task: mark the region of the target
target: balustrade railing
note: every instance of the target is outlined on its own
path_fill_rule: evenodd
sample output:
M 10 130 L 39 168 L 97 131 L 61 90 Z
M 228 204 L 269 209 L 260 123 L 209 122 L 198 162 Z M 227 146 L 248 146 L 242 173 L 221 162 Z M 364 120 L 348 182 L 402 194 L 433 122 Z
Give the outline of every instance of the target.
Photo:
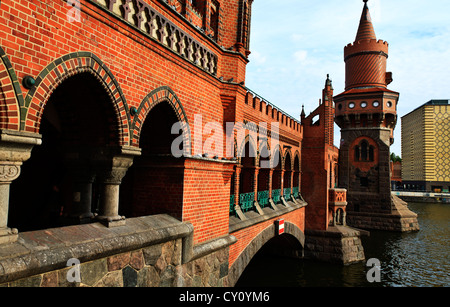
M 247 212 L 253 209 L 254 207 L 254 201 L 255 193 L 253 192 L 249 193 L 239 194 L 239 202 L 242 212 Z
M 293 187 L 293 193 L 292 193 L 294 198 L 297 199 L 299 198 L 299 188 L 297 187 Z
M 236 215 L 235 204 L 235 195 L 233 194 L 231 195 L 230 196 L 230 215 Z
M 247 212 L 255 209 L 254 202 L 255 193 L 251 192 L 252 193 L 247 193 L 239 194 L 239 205 L 242 211 L 243 212 Z M 257 191 L 257 201 L 261 208 L 265 208 L 270 206 L 269 199 L 269 191 Z M 291 200 L 293 196 L 295 198 L 299 198 L 300 196 L 298 187 L 294 187 L 291 194 L 291 189 L 286 187 L 283 191 L 285 200 Z M 281 189 L 273 189 L 272 192 L 272 198 L 275 204 L 278 204 L 281 200 Z M 230 195 L 230 215 L 236 215 L 235 204 L 235 195 Z
M 280 202 L 281 200 L 281 189 L 274 189 L 276 190 L 272 190 L 272 198 L 274 203 L 276 204 Z
M 284 198 L 286 201 L 291 199 L 291 188 L 284 188 L 283 190 L 283 194 Z
M 261 208 L 264 208 L 269 206 L 269 191 L 259 191 L 258 194 L 258 202 Z
M 151 7 L 148 3 L 143 0 L 131 0 L 117 1 L 95 0 L 89 0 L 102 7 L 111 13 L 119 17 L 125 22 L 132 25 L 142 33 L 155 40 L 162 45 L 168 48 L 173 52 L 184 58 L 205 71 L 213 75 L 217 75 L 217 68 L 218 56 L 204 46 L 190 35 L 182 30 L 176 25 L 170 21 L 164 16 Z

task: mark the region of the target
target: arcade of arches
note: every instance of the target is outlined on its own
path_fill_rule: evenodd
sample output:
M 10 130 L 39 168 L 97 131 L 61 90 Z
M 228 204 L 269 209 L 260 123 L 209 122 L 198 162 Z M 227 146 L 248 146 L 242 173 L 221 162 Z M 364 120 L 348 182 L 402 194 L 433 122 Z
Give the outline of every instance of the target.
M 39 131 L 42 136 L 42 145 L 33 147 L 30 159 L 21 166 L 21 175 L 10 185 L 10 199 L 8 223 L 10 227 L 25 231 L 37 230 L 96 221 L 121 224 L 126 217 L 136 217 L 157 214 L 168 214 L 181 221 L 183 217 L 184 158 L 175 158 L 171 153 L 171 145 L 177 136 L 171 133 L 171 128 L 179 119 L 168 101 L 163 101 L 150 110 L 141 129 L 140 144 L 141 152 L 128 155 L 122 153 L 119 144 L 119 129 L 111 99 L 99 81 L 91 73 L 79 73 L 63 81 L 50 96 L 44 108 Z M 288 148 L 283 154 L 280 146 L 276 147 L 272 155 L 267 142 L 262 142 L 259 152 L 251 141 L 246 141 L 244 149 L 245 153 L 235 168 L 230 191 L 230 215 L 243 217 L 244 212 L 256 211 L 299 197 L 300 171 L 299 155 L 295 154 L 294 161 Z M 28 193 L 22 193 L 26 186 Z

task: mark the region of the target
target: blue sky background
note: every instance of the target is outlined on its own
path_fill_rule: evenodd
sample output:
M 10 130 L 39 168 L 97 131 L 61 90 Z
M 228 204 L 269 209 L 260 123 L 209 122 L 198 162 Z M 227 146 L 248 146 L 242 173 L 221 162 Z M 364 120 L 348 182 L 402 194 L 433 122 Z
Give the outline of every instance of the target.
M 335 96 L 344 91 L 345 81 L 345 64 L 343 58 L 343 47 L 354 41 L 363 7 L 363 0 L 325 0 L 321 1 L 291 0 L 255 0 L 253 4 L 250 49 L 251 49 L 250 62 L 247 67 L 246 86 L 299 120 L 302 104 L 307 115 L 319 105 L 327 73 L 332 78 Z M 398 108 L 399 119 L 395 132 L 395 142 L 390 151 L 401 155 L 401 117 L 428 101 L 432 99 L 450 99 L 450 0 L 369 0 L 368 3 L 377 38 L 389 42 L 389 54 L 387 71 L 393 72 L 393 81 L 387 88 L 401 93 Z M 335 125 L 335 144 L 339 144 L 340 131 Z

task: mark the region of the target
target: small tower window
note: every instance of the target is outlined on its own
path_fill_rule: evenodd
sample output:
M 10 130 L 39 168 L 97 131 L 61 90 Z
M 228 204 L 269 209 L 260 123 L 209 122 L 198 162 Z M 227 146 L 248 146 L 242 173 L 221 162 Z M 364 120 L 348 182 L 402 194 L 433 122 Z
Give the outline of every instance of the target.
M 363 161 L 367 161 L 368 159 L 368 142 L 364 140 L 364 141 L 361 142 L 361 160 Z
M 355 146 L 354 149 L 354 160 L 358 162 L 373 162 L 374 160 L 374 155 L 375 147 L 369 144 L 367 140 L 363 140 L 360 144 Z

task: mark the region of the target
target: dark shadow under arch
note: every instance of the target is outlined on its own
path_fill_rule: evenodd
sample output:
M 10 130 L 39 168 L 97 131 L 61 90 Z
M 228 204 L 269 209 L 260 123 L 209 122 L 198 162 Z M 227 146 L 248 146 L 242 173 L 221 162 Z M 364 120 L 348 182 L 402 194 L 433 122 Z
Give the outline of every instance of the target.
M 110 70 L 96 55 L 90 52 L 79 51 L 67 54 L 55 60 L 47 65 L 36 78 L 35 86 L 29 90 L 20 107 L 24 115 L 20 122 L 21 130 L 38 133 L 43 112 L 46 105 L 53 92 L 63 83 L 70 78 L 79 74 L 89 73 L 101 86 L 108 97 L 113 107 L 119 135 L 119 142 L 121 146 L 129 145 L 130 141 L 129 130 L 130 116 L 126 100 L 119 84 Z
M 159 214 L 168 214 L 182 221 L 183 208 L 184 165 L 185 157 L 175 157 L 172 152 L 172 145 L 178 136 L 171 133 L 171 128 L 179 119 L 170 102 L 163 100 L 154 105 L 149 112 L 140 133 L 140 146 L 142 150 L 141 156 L 134 159 L 133 165 L 129 168 L 127 173 L 122 182 L 120 194 L 120 201 L 121 205 L 120 214 L 129 217 L 135 217 Z
M 305 243 L 305 236 L 302 230 L 294 224 L 286 221 L 285 224 L 285 231 L 283 235 L 279 236 L 276 233 L 276 229 L 275 225 L 271 225 L 257 235 L 252 241 L 241 253 L 229 270 L 229 274 L 228 277 L 230 286 L 234 286 L 237 282 L 252 259 L 267 243 L 273 239 L 277 240 L 280 239 L 281 241 L 275 243 L 275 245 L 279 243 L 285 246 L 290 245 L 293 249 L 293 255 L 297 255 L 297 257 L 303 257 L 303 250 Z
M 183 134 L 183 143 L 184 155 L 190 155 L 192 142 L 191 139 L 191 132 L 187 116 L 181 102 L 173 90 L 169 86 L 164 86 L 156 89 L 149 93 L 142 101 L 136 111 L 131 123 L 132 139 L 132 146 L 140 146 L 142 129 L 151 110 L 161 103 L 166 103 L 174 112 Z

